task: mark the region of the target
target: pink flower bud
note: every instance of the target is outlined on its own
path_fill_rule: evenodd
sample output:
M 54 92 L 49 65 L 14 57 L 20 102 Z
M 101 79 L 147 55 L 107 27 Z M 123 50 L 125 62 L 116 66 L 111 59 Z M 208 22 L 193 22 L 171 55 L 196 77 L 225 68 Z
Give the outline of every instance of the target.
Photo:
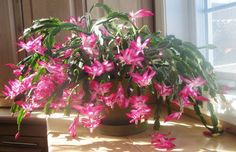
M 20 136 L 20 132 L 18 131 L 15 135 L 15 140 L 18 140 Z

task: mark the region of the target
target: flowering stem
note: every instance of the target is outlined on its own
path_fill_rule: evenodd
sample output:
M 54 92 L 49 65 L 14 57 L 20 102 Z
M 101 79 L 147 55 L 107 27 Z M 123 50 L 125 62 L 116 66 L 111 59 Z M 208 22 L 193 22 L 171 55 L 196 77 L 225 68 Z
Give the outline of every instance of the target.
M 213 133 L 217 133 L 221 134 L 224 132 L 220 129 L 215 125 L 214 124 L 213 122 L 213 128 L 208 127 L 207 122 L 202 114 L 198 105 L 196 105 L 198 104 L 194 105 L 194 109 L 196 113 L 199 117 L 201 121 L 206 128 Z M 211 115 L 213 113 L 212 109 L 211 111 L 210 109 Z
M 89 88 L 89 82 L 86 78 L 82 80 L 83 82 L 83 86 L 82 84 L 83 88 L 84 92 L 85 90 L 85 96 L 84 97 L 85 101 L 89 99 L 90 95 Z
M 159 99 L 156 92 L 154 93 L 156 105 L 154 114 L 154 118 L 155 122 L 154 123 L 154 127 L 152 127 L 156 130 L 159 130 L 160 126 L 160 119 L 159 121 L 160 117 L 161 110 L 162 100 L 160 100 L 160 97 Z
M 130 77 L 128 80 L 127 92 L 127 96 L 130 97 L 131 95 L 131 90 L 130 89 L 132 85 L 132 81 Z
M 166 105 L 168 114 L 169 116 L 172 112 L 171 105 L 170 104 L 170 100 L 166 100 Z
M 70 107 L 71 97 L 76 90 L 76 87 L 77 89 L 80 85 L 81 84 L 77 84 L 71 91 L 69 96 L 67 98 L 67 104 L 65 109 L 64 112 L 65 115 L 68 116 L 70 115 Z
M 137 95 L 140 96 L 141 94 L 141 89 L 138 85 L 137 87 Z
M 45 106 L 44 109 L 45 114 L 50 115 L 51 113 L 51 111 L 50 106 L 52 102 L 55 98 L 56 97 L 56 93 L 53 93 L 49 99 L 48 100 L 48 101 Z

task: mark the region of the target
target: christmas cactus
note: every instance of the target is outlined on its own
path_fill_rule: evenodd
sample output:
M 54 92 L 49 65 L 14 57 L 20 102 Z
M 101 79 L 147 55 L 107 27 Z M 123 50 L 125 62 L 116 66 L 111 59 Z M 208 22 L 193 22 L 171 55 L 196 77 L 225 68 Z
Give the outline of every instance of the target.
M 4 93 L 7 97 L 15 100 L 11 109 L 13 113 L 17 113 L 18 137 L 20 133 L 20 125 L 23 118 L 30 116 L 31 112 L 43 109 L 46 114 L 50 114 L 54 112 L 64 110 L 65 114 L 69 116 L 72 110 L 78 114 L 69 128 L 69 132 L 72 137 L 77 137 L 77 125 L 81 124 L 92 131 L 99 125 L 104 117 L 108 114 L 103 112 L 107 107 L 112 108 L 116 105 L 122 108 L 130 108 L 130 112 L 126 114 L 131 123 L 137 124 L 152 117 L 155 118 L 154 129 L 158 130 L 160 126 L 160 111 L 163 104 L 167 107 L 168 115 L 164 118 L 164 122 L 178 120 L 184 112 L 184 107 L 192 107 L 206 128 L 213 133 L 220 133 L 223 131 L 218 128 L 218 121 L 215 115 L 212 102 L 216 99 L 218 92 L 213 71 L 213 67 L 206 61 L 196 46 L 188 42 L 184 42 L 172 36 L 161 37 L 159 32 L 151 33 L 146 26 L 138 27 L 136 22 L 139 18 L 153 16 L 153 12 L 143 9 L 136 12 L 126 13 L 115 11 L 105 5 L 98 3 L 93 6 L 88 13 L 81 17 L 76 18 L 72 17 L 68 20 L 62 21 L 56 18 L 47 18 L 35 20 L 32 26 L 26 29 L 19 41 L 18 45 L 21 49 L 18 51 L 26 51 L 29 55 L 17 64 L 7 64 L 12 69 L 16 79 L 9 81 L 8 85 L 5 86 Z M 168 134 L 154 133 L 151 141 L 154 146 L 158 148 L 170 149 L 175 146 L 172 142 L 175 138 L 167 138 Z M 205 120 L 200 110 L 202 105 L 204 101 L 210 110 L 212 124 L 208 125 Z M 96 6 L 105 11 L 105 16 L 98 19 L 93 19 L 90 13 Z M 59 43 L 56 38 L 62 31 L 66 31 L 71 34 L 65 38 L 63 42 Z M 154 112 L 146 102 L 150 100 L 147 93 L 155 95 L 154 107 Z M 173 111 L 170 106 L 174 104 L 178 106 L 179 110 Z M 126 87 L 120 82 L 126 80 Z M 132 94 L 132 90 L 137 90 L 136 94 Z M 116 82 L 115 89 L 113 83 Z M 83 115 L 82 119 L 79 115 Z

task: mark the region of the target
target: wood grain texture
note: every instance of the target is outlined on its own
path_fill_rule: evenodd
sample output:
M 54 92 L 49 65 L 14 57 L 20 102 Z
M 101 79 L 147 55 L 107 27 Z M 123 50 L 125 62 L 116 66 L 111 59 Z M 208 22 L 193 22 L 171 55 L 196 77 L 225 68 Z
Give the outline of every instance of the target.
M 26 28 L 32 25 L 33 20 L 36 20 L 42 18 L 46 18 L 53 17 L 58 18 L 62 20 L 68 20 L 71 16 L 78 17 L 76 16 L 81 16 L 85 10 L 84 7 L 85 7 L 85 3 L 84 0 L 36 0 L 24 0 L 23 3 L 23 15 L 25 28 Z M 57 35 L 57 40 L 60 42 L 64 41 L 64 37 L 68 36 L 69 33 L 67 32 L 62 32 L 58 37 Z
M 16 63 L 17 59 L 16 50 L 16 39 L 15 28 L 12 4 L 12 0 L 1 0 L 0 3 L 0 20 L 2 21 L 0 25 L 0 70 L 0 94 L 1 94 L 3 87 L 4 83 L 5 85 L 7 81 L 9 78 L 12 78 L 11 71 L 10 69 L 5 66 L 5 64 L 10 63 Z

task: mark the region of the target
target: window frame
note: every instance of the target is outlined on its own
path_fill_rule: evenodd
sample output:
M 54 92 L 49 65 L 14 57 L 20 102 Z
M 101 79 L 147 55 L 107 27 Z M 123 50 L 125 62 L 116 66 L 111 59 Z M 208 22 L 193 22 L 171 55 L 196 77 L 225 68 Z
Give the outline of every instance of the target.
M 215 12 L 225 10 L 227 9 L 236 7 L 236 2 L 233 2 L 216 6 L 212 7 L 209 7 L 209 1 L 207 0 L 203 0 L 204 2 L 204 8 L 205 24 L 206 44 L 211 44 L 212 42 L 212 36 L 210 32 L 209 32 L 212 27 L 211 23 L 209 22 L 210 14 Z M 222 65 L 214 66 L 217 77 L 222 83 L 230 84 L 230 81 L 235 84 L 236 80 L 236 74 L 235 72 L 231 72 L 224 70 L 222 70 L 226 67 L 232 66 L 234 64 L 226 64 Z M 214 61 L 213 63 L 214 58 L 213 55 L 214 51 L 212 50 L 207 50 L 206 53 L 206 57 L 210 63 L 214 65 Z M 235 89 L 236 89 L 236 85 L 232 86 L 233 85 L 229 86 Z M 198 3 L 200 2 L 195 1 Z M 236 65 L 234 62 L 235 66 L 236 66 Z M 197 13 L 196 15 L 198 15 Z

